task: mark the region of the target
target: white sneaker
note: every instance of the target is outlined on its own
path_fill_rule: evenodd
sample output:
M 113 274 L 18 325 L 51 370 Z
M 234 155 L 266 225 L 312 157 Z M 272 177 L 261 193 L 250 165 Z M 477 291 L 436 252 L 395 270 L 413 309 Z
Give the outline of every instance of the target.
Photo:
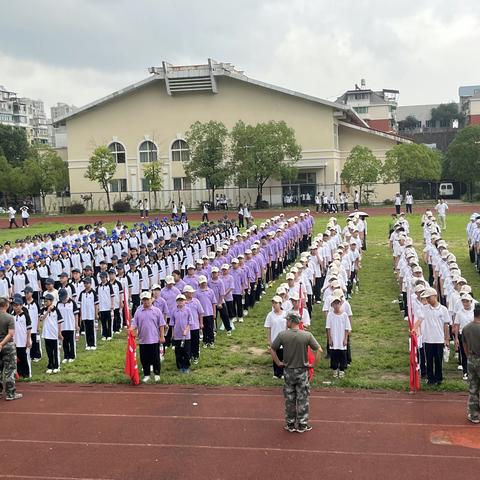
M 237 320 L 237 317 L 233 317 L 232 320 L 233 323 L 237 322 L 238 318 Z
M 339 371 L 339 375 L 338 373 L 339 378 L 341 378 L 345 377 L 345 371 Z
M 108 339 L 106 337 L 102 337 L 101 339 L 102 341 L 106 341 Z
M 458 365 L 457 370 L 462 370 L 463 372 L 463 368 L 462 365 Z
M 62 364 L 64 364 L 68 362 L 68 358 L 67 360 L 66 358 L 62 360 Z
M 35 364 L 36 363 L 40 362 L 41 359 L 37 358 L 36 358 L 32 360 Z
M 463 380 L 468 381 L 468 374 L 464 374 L 463 376 Z
M 91 350 L 91 347 L 90 346 L 86 346 L 85 349 L 86 350 Z
M 53 369 L 53 374 L 55 374 L 59 373 L 59 369 Z
M 244 322 L 243 317 L 239 318 L 238 321 L 239 323 L 243 323 Z
M 333 378 L 338 378 L 339 374 L 339 371 L 338 370 L 334 370 L 333 373 Z
M 68 360 L 69 363 L 72 363 L 76 360 L 73 358 L 69 359 Z
M 163 362 L 165 358 L 165 356 L 164 355 L 160 355 L 160 361 Z
M 229 331 L 227 331 L 226 334 L 227 336 L 231 336 L 232 334 L 231 330 Z
M 150 378 L 149 376 L 145 376 L 142 381 L 145 383 L 149 383 L 150 382 Z
M 406 321 L 408 321 L 409 320 L 408 316 L 405 316 L 404 319 Z
M 52 374 L 53 372 L 53 370 L 51 369 L 47 369 L 46 372 L 46 374 Z
M 111 341 L 112 339 L 112 337 L 107 337 L 107 341 Z
M 155 382 L 159 382 L 160 380 L 160 375 L 155 375 L 154 378 Z
M 221 332 L 222 331 L 226 329 L 225 328 L 223 324 L 223 322 L 220 327 Z
M 243 313 L 244 316 L 248 316 L 248 310 L 244 310 Z
M 92 346 L 91 348 L 90 346 L 90 350 L 95 350 L 98 348 L 96 346 Z

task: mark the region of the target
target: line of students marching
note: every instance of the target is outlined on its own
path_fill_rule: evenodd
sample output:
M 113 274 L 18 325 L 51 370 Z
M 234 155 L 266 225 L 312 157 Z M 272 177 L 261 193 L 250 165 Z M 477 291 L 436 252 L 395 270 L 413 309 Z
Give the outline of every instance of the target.
M 431 210 L 427 210 L 422 217 L 423 237 L 424 247 L 421 255 L 428 268 L 428 277 L 425 278 L 418 254 L 409 233 L 409 223 L 402 214 L 390 232 L 390 246 L 392 250 L 394 270 L 402 293 L 401 305 L 407 321 L 410 314 L 418 340 L 418 360 L 421 376 L 430 385 L 440 385 L 443 381 L 443 363 L 449 361 L 451 342 L 458 355 L 458 369 L 462 371 L 464 380 L 468 379 L 467 360 L 462 339 L 462 332 L 465 326 L 473 321 L 475 300 L 471 296 L 472 289 L 462 275 L 454 254 L 448 251 L 448 244 L 441 236 L 441 229 Z
M 156 308 L 169 328 L 163 328 L 165 347 L 175 346 L 178 369 L 187 371 L 191 361 L 198 363 L 200 335 L 206 348 L 214 348 L 216 316 L 221 318 L 223 327 L 229 336 L 235 322 L 240 322 L 261 296 L 266 284 L 273 281 L 308 246 L 314 219 L 307 213 L 286 220 L 283 214 L 266 221 L 258 227 L 254 225 L 241 235 L 236 225 L 226 218 L 220 223 L 203 224 L 197 229 L 190 229 L 186 222 L 162 220 L 136 225 L 130 230 L 119 223 L 110 236 L 102 225 L 87 227 L 77 233 L 72 230 L 31 240 L 19 240 L 13 249 L 8 243 L 0 248 L 0 296 L 11 298 L 11 311 L 15 318 L 15 340 L 18 358 L 18 374 L 23 377 L 31 377 L 30 361 L 39 361 L 42 355 L 42 337 L 48 358 L 47 373 L 59 373 L 61 364 L 72 363 L 76 357 L 76 344 L 80 334 L 85 334 L 85 351 L 97 350 L 97 325 L 101 325 L 101 339 L 107 342 L 125 326 L 122 314 L 125 300 L 131 307 L 133 318 L 132 326 L 139 336 L 141 362 L 147 379 L 153 366 L 156 380 L 160 367 L 153 363 L 152 347 L 143 348 L 143 341 L 140 321 L 145 309 Z M 176 311 L 182 308 L 183 301 L 192 313 L 186 316 L 188 326 L 181 339 L 176 338 Z M 150 319 L 158 323 L 158 312 Z M 165 351 L 158 346 L 158 356 Z M 60 363 L 60 349 L 64 357 Z
M 299 262 L 295 263 L 286 276 L 286 282 L 277 287 L 276 294 L 272 299 L 272 309 L 267 315 L 264 325 L 266 329 L 269 348 L 271 348 L 280 332 L 286 329 L 286 317 L 289 312 L 297 313 L 301 319 L 301 328 L 309 329 L 311 325 L 312 312 L 314 308 L 320 308 L 324 316 L 327 336 L 327 353 L 334 378 L 343 377 L 348 366 L 351 362 L 350 336 L 352 321 L 352 310 L 348 300 L 354 291 L 358 291 L 358 272 L 361 267 L 362 250 L 365 246 L 363 232 L 365 232 L 365 219 L 354 213 L 342 230 L 335 217 L 330 218 L 325 231 L 314 237 L 307 250 L 301 253 Z M 283 368 L 273 362 L 273 378 L 283 378 Z M 283 349 L 279 348 L 274 350 L 279 360 L 283 360 Z M 359 231 L 359 223 L 363 224 Z

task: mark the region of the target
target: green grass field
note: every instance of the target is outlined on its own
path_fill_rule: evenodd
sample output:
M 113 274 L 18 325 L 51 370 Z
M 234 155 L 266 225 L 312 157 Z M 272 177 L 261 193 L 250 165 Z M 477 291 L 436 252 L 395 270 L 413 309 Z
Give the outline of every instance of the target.
M 332 381 L 328 360 L 322 360 L 313 380 L 313 386 L 335 386 L 369 388 L 408 389 L 408 338 L 407 324 L 403 319 L 397 303 L 391 303 L 398 298 L 398 289 L 393 275 L 391 258 L 387 242 L 388 216 L 378 216 L 368 220 L 368 249 L 363 260 L 363 267 L 360 273 L 360 290 L 351 301 L 354 316 L 352 338 L 353 362 L 344 379 Z M 166 360 L 162 365 L 162 382 L 219 385 L 279 385 L 278 381 L 272 379 L 271 359 L 266 349 L 266 338 L 263 326 L 264 319 L 270 308 L 270 299 L 273 294 L 272 288 L 241 325 L 237 324 L 237 328 L 230 339 L 219 331 L 216 350 L 203 350 L 199 365 L 193 366 L 189 375 L 179 375 L 176 370 L 173 352 L 168 352 Z M 123 373 L 127 337 L 123 334 L 110 342 L 100 344 L 96 352 L 84 352 L 82 337 L 76 362 L 64 367 L 59 375 L 47 376 L 45 359 L 33 366 L 33 381 L 89 382 L 102 382 L 109 383 L 128 382 Z M 448 227 L 444 235 L 462 270 L 476 294 L 480 285 L 480 278 L 469 261 L 465 241 L 465 227 L 469 215 L 449 215 Z M 446 382 L 438 389 L 460 391 L 467 389 L 457 369 L 457 362 L 452 359 L 445 367 Z M 312 322 L 312 331 L 321 343 L 325 344 L 324 320 L 319 307 L 315 305 Z M 420 254 L 422 247 L 420 217 L 415 215 L 410 217 L 411 233 Z M 29 234 L 39 231 L 51 231 L 64 226 L 54 224 L 37 225 L 28 230 Z M 324 229 L 327 219 L 321 218 L 316 221 L 316 233 Z M 2 231 L 0 241 L 6 240 Z

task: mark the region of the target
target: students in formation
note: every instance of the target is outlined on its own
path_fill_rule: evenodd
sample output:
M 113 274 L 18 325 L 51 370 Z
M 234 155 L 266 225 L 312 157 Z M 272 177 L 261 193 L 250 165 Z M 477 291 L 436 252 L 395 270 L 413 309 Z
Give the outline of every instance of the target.
M 454 254 L 448 250 L 448 244 L 442 237 L 442 228 L 431 210 L 427 209 L 422 216 L 423 241 L 424 245 L 423 251 L 418 253 L 409 234 L 409 223 L 401 214 L 391 226 L 390 243 L 393 259 L 393 266 L 401 294 L 401 305 L 405 320 L 411 320 L 417 335 L 419 368 L 422 377 L 428 385 L 441 385 L 444 379 L 443 372 L 443 363 L 449 361 L 453 350 L 454 355 L 458 360 L 458 368 L 464 380 L 468 380 L 467 359 L 462 336 L 463 328 L 474 320 L 474 306 L 476 302 L 471 295 L 472 290 L 463 276 Z M 468 243 L 472 262 L 475 262 L 475 238 L 477 226 L 477 216 L 473 215 L 467 229 Z M 422 258 L 428 269 L 425 273 L 419 263 Z
M 128 302 L 132 317 L 132 329 L 138 337 L 144 382 L 160 380 L 160 362 L 170 348 L 175 350 L 176 364 L 181 373 L 188 373 L 191 365 L 201 364 L 201 350 L 214 349 L 217 334 L 231 336 L 237 322 L 242 323 L 268 286 L 279 277 L 287 266 L 309 247 L 313 226 L 313 217 L 307 212 L 294 217 L 276 216 L 241 233 L 235 223 L 226 217 L 217 223 L 203 223 L 197 228 L 190 228 L 186 220 L 175 219 L 151 220 L 129 228 L 119 222 L 111 233 L 107 232 L 102 223 L 19 240 L 13 246 L 9 241 L 0 246 L 0 296 L 10 300 L 9 311 L 15 316 L 18 375 L 31 377 L 30 361 L 39 362 L 46 353 L 47 361 L 46 374 L 58 374 L 80 355 L 93 355 L 99 339 L 107 343 L 125 327 L 123 301 Z M 304 261 L 299 264 L 299 273 L 309 282 L 313 281 L 314 273 Z M 77 351 L 77 343 L 81 335 L 85 337 L 85 353 Z M 313 299 L 313 289 L 305 287 L 305 299 Z M 145 217 L 148 209 L 143 201 L 142 207 Z

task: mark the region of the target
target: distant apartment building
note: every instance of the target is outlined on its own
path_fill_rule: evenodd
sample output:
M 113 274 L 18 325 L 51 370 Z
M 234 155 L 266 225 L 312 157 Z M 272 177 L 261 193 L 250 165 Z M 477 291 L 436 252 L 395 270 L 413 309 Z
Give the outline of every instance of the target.
M 471 86 L 460 86 L 459 89 L 460 106 L 461 110 L 465 115 L 466 123 L 476 125 L 480 124 L 480 85 L 475 85 Z
M 346 92 L 335 101 L 353 108 L 360 118 L 366 122 L 372 129 L 391 133 L 397 131 L 397 124 L 396 113 L 398 102 L 399 90 L 383 89 L 380 91 L 376 91 L 366 88 L 365 80 L 362 79 L 361 86 L 355 85 L 355 89 Z
M 30 99 L 25 97 L 18 97 L 16 93 L 8 90 L 4 87 L 0 85 L 0 124 L 23 128 L 25 129 L 27 137 L 30 143 L 49 144 L 48 125 L 48 120 L 45 113 L 43 101 Z
M 57 119 L 62 118 L 69 115 L 73 113 L 77 110 L 76 106 L 58 102 L 57 105 L 51 107 L 51 121 L 52 123 L 50 131 L 50 142 L 53 147 L 60 148 L 67 148 L 67 134 L 65 125 L 59 126 L 53 126 Z
M 412 130 L 425 131 L 431 129 L 442 129 L 457 128 L 459 127 L 458 120 L 432 120 L 432 109 L 439 107 L 440 104 L 427 104 L 425 105 L 415 105 L 399 106 L 397 109 L 397 119 L 399 131 Z M 416 121 L 415 125 L 408 120 L 413 120 L 414 117 Z

